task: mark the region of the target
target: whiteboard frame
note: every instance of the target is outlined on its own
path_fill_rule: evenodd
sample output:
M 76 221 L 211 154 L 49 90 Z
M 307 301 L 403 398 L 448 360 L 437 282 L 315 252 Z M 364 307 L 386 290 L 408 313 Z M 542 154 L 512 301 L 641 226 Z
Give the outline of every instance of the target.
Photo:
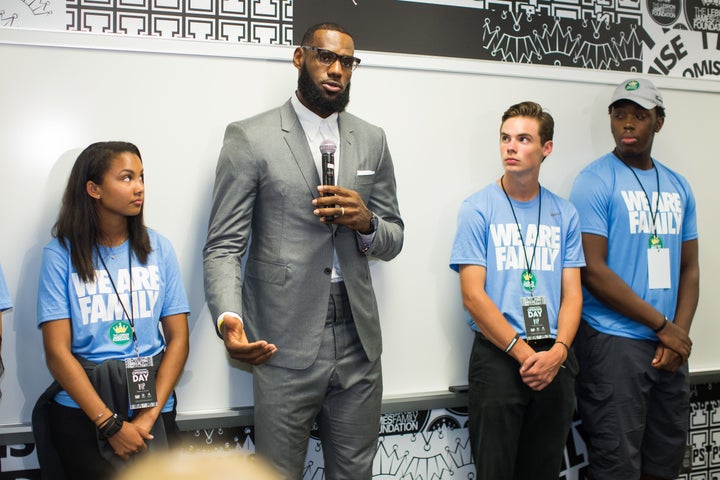
M 587 124 L 588 138 L 588 149 L 592 151 L 600 144 L 605 146 L 610 139 L 605 123 L 604 98 L 609 85 L 614 85 L 631 76 L 629 72 L 617 72 L 597 71 L 560 67 L 510 64 L 508 63 L 438 57 L 358 51 L 358 55 L 363 59 L 363 74 L 368 77 L 360 83 L 355 91 L 356 98 L 374 99 L 383 92 L 370 92 L 368 86 L 371 80 L 380 78 L 385 79 L 390 78 L 396 81 L 413 76 L 420 77 L 430 85 L 435 85 L 438 78 L 446 75 L 431 75 L 437 72 L 444 74 L 466 74 L 470 76 L 485 77 L 489 82 L 477 82 L 477 85 L 493 84 L 497 89 L 484 89 L 478 90 L 482 95 L 491 96 L 507 87 L 507 91 L 502 93 L 503 98 L 522 94 L 521 89 L 513 89 L 512 86 L 524 81 L 535 83 L 538 80 L 549 80 L 558 83 L 553 86 L 562 88 L 551 90 L 559 94 L 556 98 L 564 98 L 567 91 L 576 88 L 583 90 L 582 102 L 593 106 L 593 110 L 581 112 Z M 246 60 L 262 74 L 269 70 L 275 71 L 278 67 L 284 68 L 283 64 L 290 64 L 293 46 L 279 46 L 244 43 L 238 44 L 153 37 L 143 37 L 75 32 L 47 31 L 0 28 L 0 45 L 10 45 L 14 47 L 23 47 L 18 50 L 45 50 L 51 54 L 47 57 L 60 57 L 78 54 L 96 59 L 103 56 L 97 52 L 140 53 L 160 54 L 176 60 L 207 59 L 220 59 L 220 63 L 235 64 L 235 59 Z M 702 100 L 694 104 L 693 115 L 708 107 L 705 102 L 705 97 L 716 97 L 707 99 L 718 101 L 716 93 L 720 93 L 720 82 L 712 82 L 705 80 L 656 77 L 656 82 L 662 89 L 689 92 L 696 95 L 688 95 L 695 97 L 703 96 Z M 392 143 L 393 155 L 396 159 L 396 170 L 410 169 L 409 162 L 413 157 L 404 156 L 403 151 L 415 152 L 414 147 L 410 148 L 409 142 L 414 142 L 415 138 L 406 138 L 400 128 L 393 131 L 393 124 L 397 125 L 400 113 L 380 111 L 384 121 L 378 124 L 387 129 Z M 406 256 L 413 245 L 408 240 L 402 257 L 392 262 L 388 270 L 382 264 L 378 268 L 378 278 L 373 279 L 384 286 L 390 286 L 400 268 L 394 266 L 400 262 L 404 264 L 408 261 Z M 493 148 L 478 145 L 466 129 L 462 129 L 461 136 L 466 139 L 460 146 L 462 150 L 457 153 L 458 157 L 466 156 L 494 150 Z M 496 125 L 495 113 L 491 116 L 485 105 L 481 105 L 482 109 L 472 116 L 472 120 L 479 123 L 472 127 L 495 131 Z M 428 221 L 425 213 L 408 207 L 411 204 L 401 201 L 404 217 L 408 220 L 406 234 L 421 224 L 416 217 Z M 208 321 L 209 315 L 201 309 L 193 308 L 193 318 L 190 325 L 195 325 L 206 336 L 215 336 Z M 470 169 L 465 174 L 476 175 L 482 168 L 482 174 L 476 178 L 484 178 L 498 166 L 487 157 L 480 157 L 481 166 L 473 161 Z M 378 116 L 378 109 L 376 104 L 361 101 L 353 103 L 353 113 L 357 105 L 361 117 L 370 120 Z M 567 159 L 559 163 L 572 169 L 580 167 L 577 163 L 566 163 L 573 156 L 563 153 L 564 143 L 561 137 L 566 134 L 566 130 L 563 126 L 558 133 L 557 152 L 554 156 Z M 213 147 L 206 147 L 203 142 L 201 150 L 213 150 L 219 147 L 221 129 L 215 124 L 213 132 L 204 131 L 204 136 L 217 137 L 213 142 Z M 66 152 L 53 163 L 53 169 L 63 170 L 71 161 L 70 152 Z M 443 282 L 452 275 L 453 281 L 451 288 L 444 285 L 442 294 L 451 291 L 454 295 L 457 287 L 454 275 L 447 269 L 443 269 Z M 430 329 L 420 333 L 423 342 L 427 343 L 427 337 L 437 336 L 442 328 L 432 324 Z M 693 379 L 698 375 L 713 375 L 720 371 L 714 368 L 692 369 Z M 200 410 L 196 408 L 190 408 L 180 414 L 203 416 L 213 414 L 208 410 Z M 394 333 L 405 332 L 392 323 L 393 316 L 380 315 L 384 319 L 388 319 L 384 327 L 392 328 Z M 424 391 L 436 391 L 437 385 L 430 388 L 421 387 L 409 393 L 413 398 L 424 395 Z M 417 100 L 420 95 L 411 95 L 407 105 L 411 109 L 422 107 Z M 428 311 L 429 318 L 441 318 L 448 315 L 448 311 Z M 284 88 L 285 83 L 292 84 L 292 76 L 288 75 L 279 85 L 283 95 L 290 94 Z M 444 242 L 444 238 L 434 237 L 422 239 L 432 246 Z M 687 162 L 687 166 L 680 171 L 684 174 L 693 174 L 692 166 L 703 162 Z M 269 94 L 267 100 L 274 102 L 277 86 L 263 93 Z M 219 341 L 213 355 L 224 358 L 224 352 Z M 232 365 L 228 368 L 235 379 L 236 369 L 236 365 Z M 48 224 L 43 229 L 40 238 L 47 237 Z M 543 169 L 553 169 L 557 162 L 553 161 Z M 460 310 L 459 300 L 454 306 L 453 314 Z M 444 355 L 459 355 L 458 351 L 446 351 Z M 706 124 L 701 131 L 711 129 L 710 122 L 703 122 Z M 473 89 L 476 83 L 460 78 L 461 83 L 473 83 Z M 185 269 L 196 272 L 194 263 Z M 684 159 L 684 156 L 673 154 L 670 158 Z M 564 116 L 560 113 L 559 119 L 575 118 L 568 115 Z M 552 177 L 548 178 L 557 186 L 559 180 Z M 189 385 L 192 379 L 186 374 L 184 378 Z M 12 70 L 8 69 L 5 75 L 13 77 Z M 682 144 L 668 139 L 666 144 Z M 456 207 L 453 200 L 452 211 L 450 215 L 454 215 Z M 397 337 L 383 333 L 384 337 L 388 339 Z M 263 96 L 257 103 L 264 103 L 267 99 Z M 693 186 L 699 189 L 705 186 L 698 183 Z M 595 100 L 595 95 L 602 96 L 603 100 Z M 147 145 L 143 145 L 143 152 L 148 153 Z M 667 92 L 671 101 L 673 96 L 674 92 Z M 442 140 L 451 137 L 447 135 L 438 137 Z M 238 408 L 243 408 L 249 405 L 245 402 Z M 281 77 L 278 75 L 273 75 L 273 81 Z M 557 104 L 559 113 L 563 111 L 561 106 Z M 706 165 L 716 168 L 714 162 Z M 408 185 L 409 180 L 405 177 L 404 184 Z M 678 149 L 682 154 L 681 146 L 673 147 Z M 589 159 L 584 155 L 576 158 Z M 704 176 L 707 167 L 702 167 Z M 452 220 L 447 220 L 448 229 Z M 419 75 L 408 75 L 417 71 Z M 552 89 L 553 85 L 542 85 Z M 707 91 L 716 95 L 705 95 Z M 710 105 L 710 112 L 716 110 Z M 8 373 L 6 372 L 5 382 L 7 383 Z M 444 153 L 434 151 L 435 155 Z M 384 400 L 392 396 L 391 392 Z M 444 100 L 437 103 L 444 105 Z M 456 135 L 453 130 L 449 135 Z M 453 378 L 455 384 L 459 380 Z M 166 233 L 161 227 L 160 232 Z M 83 55 L 88 52 L 93 55 Z M 592 89 L 586 88 L 592 84 Z M 574 115 L 575 105 L 572 105 Z M 0 427 L 0 437 L 3 431 Z M 672 128 L 672 124 L 665 126 Z M 387 352 L 384 357 L 389 358 Z M 453 348 L 458 347 L 453 343 Z M 272 96 L 274 100 L 268 100 Z M 463 336 L 460 340 L 466 340 Z
M 122 51 L 252 59 L 261 59 L 273 61 L 287 61 L 294 46 L 261 44 L 245 42 L 235 43 L 214 41 L 85 32 L 39 30 L 9 27 L 0 29 L 0 43 L 6 44 Z M 380 68 L 386 68 L 489 75 L 615 85 L 628 78 L 645 74 L 637 72 L 614 71 L 503 62 L 446 57 L 377 52 L 358 50 L 357 55 L 363 59 L 362 65 Z M 720 81 L 652 75 L 653 81 L 659 88 L 692 91 L 720 92 Z

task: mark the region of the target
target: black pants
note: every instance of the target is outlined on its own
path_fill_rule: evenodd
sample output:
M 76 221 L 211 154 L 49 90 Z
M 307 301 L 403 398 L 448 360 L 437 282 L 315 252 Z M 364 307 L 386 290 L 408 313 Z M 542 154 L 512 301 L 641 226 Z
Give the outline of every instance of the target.
M 53 444 L 59 455 L 67 480 L 102 480 L 111 478 L 115 474 L 115 469 L 100 453 L 98 446 L 95 425 L 85 414 L 81 409 L 66 407 L 53 402 L 50 408 L 50 425 Z M 176 446 L 180 441 L 179 432 L 175 421 L 176 411 L 161 414 L 161 418 L 164 423 L 170 447 Z
M 469 367 L 469 429 L 471 446 L 478 480 L 556 480 L 559 476 L 564 448 L 574 413 L 574 381 L 577 370 L 577 363 L 572 352 L 552 382 L 542 391 L 535 391 L 522 382 L 518 362 L 477 333 L 472 349 Z

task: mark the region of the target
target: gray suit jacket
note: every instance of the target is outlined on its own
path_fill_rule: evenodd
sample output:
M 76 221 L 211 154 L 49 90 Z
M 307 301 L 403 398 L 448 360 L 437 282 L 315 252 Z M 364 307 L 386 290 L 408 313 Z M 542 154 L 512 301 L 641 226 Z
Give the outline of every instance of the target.
M 241 314 L 250 341 L 265 340 L 276 345 L 278 350 L 268 363 L 287 368 L 307 368 L 317 356 L 327 311 L 334 248 L 337 252 L 353 315 L 364 350 L 371 361 L 378 358 L 382 349 L 378 311 L 368 264 L 368 256 L 386 260 L 394 258 L 402 248 L 404 227 L 398 207 L 394 169 L 383 130 L 347 113 L 340 113 L 338 121 L 341 141 L 340 173 L 337 184 L 358 192 L 367 206 L 380 219 L 371 249 L 362 254 L 359 235 L 347 227 L 322 224 L 313 213 L 312 199 L 318 196 L 317 186 L 321 183 L 303 130 L 289 100 L 283 106 L 228 126 L 217 167 L 207 241 L 204 250 L 205 295 L 214 322 L 222 312 L 231 311 Z

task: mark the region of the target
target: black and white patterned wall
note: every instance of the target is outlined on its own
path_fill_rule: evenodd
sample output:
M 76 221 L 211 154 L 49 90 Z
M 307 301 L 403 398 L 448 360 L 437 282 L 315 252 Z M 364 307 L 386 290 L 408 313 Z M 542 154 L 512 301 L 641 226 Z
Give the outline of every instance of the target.
M 66 7 L 69 18 L 68 30 L 144 35 L 203 40 L 219 40 L 233 42 L 247 42 L 267 44 L 292 44 L 292 0 L 233 0 L 67 0 Z
M 381 417 L 380 428 L 381 435 L 374 462 L 373 477 L 378 479 L 429 480 L 470 479 L 475 478 L 468 435 L 466 409 L 434 409 L 385 414 Z M 679 480 L 720 480 L 720 383 L 694 385 L 691 400 L 692 407 L 688 440 L 694 446 Z M 185 447 L 191 451 L 216 450 L 235 450 L 246 453 L 254 452 L 253 427 L 201 430 L 184 433 Z M 560 478 L 566 480 L 586 480 L 585 469 L 587 465 L 586 449 L 580 421 L 576 419 L 573 423 L 564 454 Z M 322 480 L 324 476 L 321 446 L 316 434 L 311 439 L 303 480 Z
M 689 480 L 720 480 L 720 383 L 707 384 L 696 385 L 693 390 L 693 400 L 691 406 L 689 441 L 693 446 L 692 459 L 691 457 L 692 471 L 685 478 Z
M 245 42 L 274 45 L 291 45 L 293 29 L 293 0 L 0 0 L 0 26 L 9 27 L 36 26 L 44 22 L 48 29 L 64 29 L 70 31 L 176 38 L 195 40 L 212 40 L 232 42 Z
M 547 65 L 593 70 L 608 70 L 649 73 L 678 77 L 716 79 L 720 78 L 720 2 L 712 0 L 305 0 L 296 3 L 292 0 L 0 0 L 0 27 L 19 27 L 211 41 L 240 42 L 274 45 L 293 45 L 308 25 L 326 20 L 338 21 L 354 33 L 357 48 L 363 50 L 488 60 L 500 62 Z
M 467 428 L 467 409 L 432 409 L 386 414 L 382 415 L 379 429 L 381 434 L 374 462 L 373 478 L 405 480 L 444 480 L 473 479 L 474 474 Z M 687 460 L 685 471 L 677 478 L 681 480 L 720 480 L 720 383 L 695 385 L 692 390 L 689 441 L 692 445 L 692 452 Z M 254 454 L 254 430 L 252 426 L 241 427 L 219 428 L 183 432 L 183 448 L 187 451 L 235 451 L 239 454 Z M 2 464 L 1 480 L 40 480 L 33 444 L 13 446 L 0 446 L 0 460 Z M 587 460 L 585 443 L 582 438 L 581 423 L 576 418 L 567 441 L 560 480 L 586 480 L 585 471 Z M 324 480 L 324 471 L 321 446 L 316 432 L 312 432 L 303 480 Z
M 720 74 L 720 2 L 714 0 L 412 0 L 317 0 L 308 4 L 296 4 L 294 13 L 296 33 L 313 22 L 319 11 L 347 26 L 355 33 L 361 49 L 478 59 L 514 63 L 524 63 L 597 70 L 636 71 L 670 76 L 717 79 Z

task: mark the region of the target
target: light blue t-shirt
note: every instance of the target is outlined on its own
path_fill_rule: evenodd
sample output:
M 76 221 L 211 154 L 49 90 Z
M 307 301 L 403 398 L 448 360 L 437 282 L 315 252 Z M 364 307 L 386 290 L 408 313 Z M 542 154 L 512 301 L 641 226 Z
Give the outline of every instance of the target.
M 653 159 L 658 176 L 661 193 L 658 198 L 656 170 L 632 170 L 612 153 L 608 153 L 592 163 L 580 172 L 574 183 L 570 198 L 580 214 L 582 232 L 603 236 L 608 240 L 607 265 L 643 299 L 669 318 L 673 318 L 676 310 L 682 243 L 698 237 L 695 200 L 689 184 L 686 179 Z M 606 306 L 584 289 L 583 318 L 595 329 L 603 333 L 630 338 L 656 340 L 656 336 L 650 328 L 621 315 Z M 655 223 L 664 248 L 669 248 L 671 289 L 649 289 L 647 252 L 649 239 L 652 234 L 652 212 L 656 211 L 656 200 L 658 205 Z M 637 179 L 651 198 L 649 202 Z
M 526 262 L 518 229 L 508 200 L 499 185 L 493 183 L 467 198 L 463 203 L 458 214 L 457 229 L 450 260 L 450 267 L 457 272 L 461 265 L 479 265 L 486 268 L 485 291 L 519 335 L 525 339 L 525 324 L 522 311 L 521 298 L 531 295 L 522 288 L 521 275 L 526 268 Z M 534 246 L 536 245 L 532 270 L 537 280 L 533 295 L 545 297 L 552 335 L 557 336 L 557 324 L 561 296 L 562 272 L 563 268 L 578 268 L 585 265 L 577 212 L 569 202 L 542 187 L 541 193 L 529 202 L 512 201 L 525 244 L 527 260 L 531 261 Z M 473 330 L 480 331 L 468 313 L 467 322 Z M 541 202 L 541 217 L 538 229 L 538 209 Z
M 10 297 L 4 277 L 1 265 L 0 268 L 0 312 L 10 309 L 13 306 Z
M 96 363 L 111 359 L 124 359 L 136 355 L 127 314 L 132 316 L 137 338 L 139 354 L 143 356 L 154 356 L 163 350 L 165 343 L 159 328 L 161 317 L 190 312 L 174 249 L 167 239 L 153 231 L 148 230 L 152 250 L 145 265 L 141 265 L 133 253 L 130 270 L 129 241 L 112 248 L 98 247 L 108 271 L 95 255 L 95 282 L 83 283 L 73 267 L 69 250 L 62 246 L 57 238 L 44 247 L 38 294 L 38 327 L 47 321 L 71 318 L 73 353 Z M 64 390 L 55 399 L 64 406 L 78 407 Z M 173 397 L 162 411 L 170 411 Z

